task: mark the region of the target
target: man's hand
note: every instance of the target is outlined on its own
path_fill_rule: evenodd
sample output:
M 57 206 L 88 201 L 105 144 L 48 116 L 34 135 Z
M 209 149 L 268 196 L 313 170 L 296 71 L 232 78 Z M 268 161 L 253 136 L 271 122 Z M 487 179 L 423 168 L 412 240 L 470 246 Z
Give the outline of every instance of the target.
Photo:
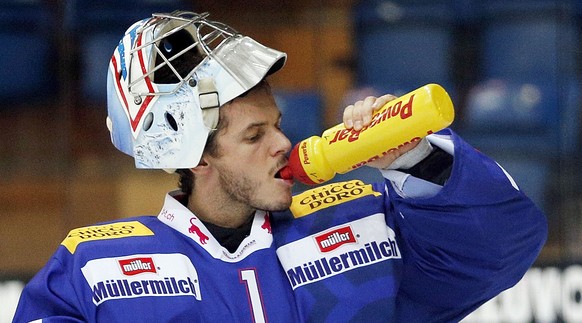
M 358 131 L 371 123 L 373 114 L 387 103 L 397 98 L 398 97 L 388 94 L 377 98 L 371 96 L 346 107 L 343 114 L 343 121 L 344 125 L 347 129 L 351 129 Z M 386 168 L 401 155 L 409 151 L 418 145 L 418 142 L 412 142 L 399 149 L 395 150 L 376 160 L 365 165 L 379 169 Z

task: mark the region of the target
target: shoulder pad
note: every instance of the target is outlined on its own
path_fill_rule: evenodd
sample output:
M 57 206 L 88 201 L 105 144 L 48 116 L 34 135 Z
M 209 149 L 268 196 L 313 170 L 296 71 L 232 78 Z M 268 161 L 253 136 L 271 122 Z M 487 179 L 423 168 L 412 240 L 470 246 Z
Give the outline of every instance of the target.
M 62 242 L 61 244 L 65 247 L 73 254 L 80 243 L 91 241 L 123 238 L 137 236 L 150 236 L 155 234 L 151 230 L 142 223 L 137 221 L 127 221 L 125 222 L 116 222 L 107 224 L 84 227 L 71 230 L 67 236 Z
M 351 181 L 339 182 L 325 185 L 314 188 L 301 193 L 294 196 L 290 210 L 295 218 L 299 218 L 323 209 L 334 206 L 360 198 L 368 195 L 381 196 L 382 192 L 376 192 L 371 184 L 366 184 L 359 180 L 353 180 Z

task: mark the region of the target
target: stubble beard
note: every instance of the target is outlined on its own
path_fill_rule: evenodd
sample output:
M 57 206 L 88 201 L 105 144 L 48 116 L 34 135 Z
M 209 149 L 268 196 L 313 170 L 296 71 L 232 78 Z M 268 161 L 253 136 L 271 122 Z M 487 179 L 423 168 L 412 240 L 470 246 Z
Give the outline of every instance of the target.
M 288 209 L 291 203 L 291 198 L 285 201 L 280 198 L 275 199 L 261 196 L 258 195 L 260 185 L 250 178 L 240 174 L 236 174 L 229 169 L 222 169 L 219 176 L 220 184 L 230 199 L 235 201 L 242 205 L 246 205 L 249 209 L 271 211 L 282 211 Z

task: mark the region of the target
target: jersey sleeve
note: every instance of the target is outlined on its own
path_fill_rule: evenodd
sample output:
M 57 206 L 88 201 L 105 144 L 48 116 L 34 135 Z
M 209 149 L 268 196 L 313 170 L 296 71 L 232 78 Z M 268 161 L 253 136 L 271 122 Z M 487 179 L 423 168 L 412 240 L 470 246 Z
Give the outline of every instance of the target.
M 25 287 L 21 295 L 17 309 L 14 318 L 14 323 L 37 321 L 46 323 L 55 322 L 84 322 L 83 317 L 79 311 L 80 307 L 69 276 L 66 268 L 54 255 L 48 262 L 31 280 Z
M 397 321 L 418 322 L 441 321 L 458 321 L 489 299 L 518 282 L 535 260 L 545 241 L 547 234 L 547 223 L 544 215 L 520 189 L 507 172 L 502 167 L 467 144 L 452 131 L 447 129 L 437 135 L 442 142 L 449 141 L 454 151 L 454 159 L 452 173 L 445 185 L 434 193 L 418 198 L 407 196 L 399 189 L 398 183 L 387 180 L 388 199 L 387 204 L 396 223 L 403 259 L 403 275 L 397 300 Z

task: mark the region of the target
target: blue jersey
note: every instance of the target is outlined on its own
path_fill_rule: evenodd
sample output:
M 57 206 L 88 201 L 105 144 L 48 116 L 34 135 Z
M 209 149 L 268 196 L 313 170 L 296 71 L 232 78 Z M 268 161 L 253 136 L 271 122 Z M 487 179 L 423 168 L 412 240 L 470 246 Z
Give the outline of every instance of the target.
M 23 292 L 15 322 L 24 322 L 42 318 L 44 322 L 61 322 L 69 320 L 73 322 L 210 322 L 227 320 L 233 322 L 266 322 L 266 317 L 275 322 L 299 322 L 291 289 L 277 261 L 267 214 L 263 212 L 256 212 L 251 234 L 234 254 L 221 247 L 199 220 L 187 208 L 168 195 L 163 209 L 158 217 L 139 217 L 72 230 L 47 265 L 32 279 Z
M 290 211 L 277 213 L 256 212 L 250 234 L 233 254 L 221 246 L 197 217 L 171 196 L 167 196 L 164 206 L 158 217 L 138 217 L 72 230 L 49 262 L 24 288 L 14 322 L 38 320 L 45 322 L 131 322 L 135 321 L 178 322 L 211 322 L 215 321 L 252 322 L 437 322 L 458 321 L 481 304 L 517 282 L 537 257 L 547 234 L 545 218 L 500 166 L 473 149 L 450 131 L 431 136 L 431 142 L 454 155 L 453 173 L 442 188 L 398 171 L 384 171 L 385 183 L 367 184 L 357 180 L 326 185 L 295 195 Z

